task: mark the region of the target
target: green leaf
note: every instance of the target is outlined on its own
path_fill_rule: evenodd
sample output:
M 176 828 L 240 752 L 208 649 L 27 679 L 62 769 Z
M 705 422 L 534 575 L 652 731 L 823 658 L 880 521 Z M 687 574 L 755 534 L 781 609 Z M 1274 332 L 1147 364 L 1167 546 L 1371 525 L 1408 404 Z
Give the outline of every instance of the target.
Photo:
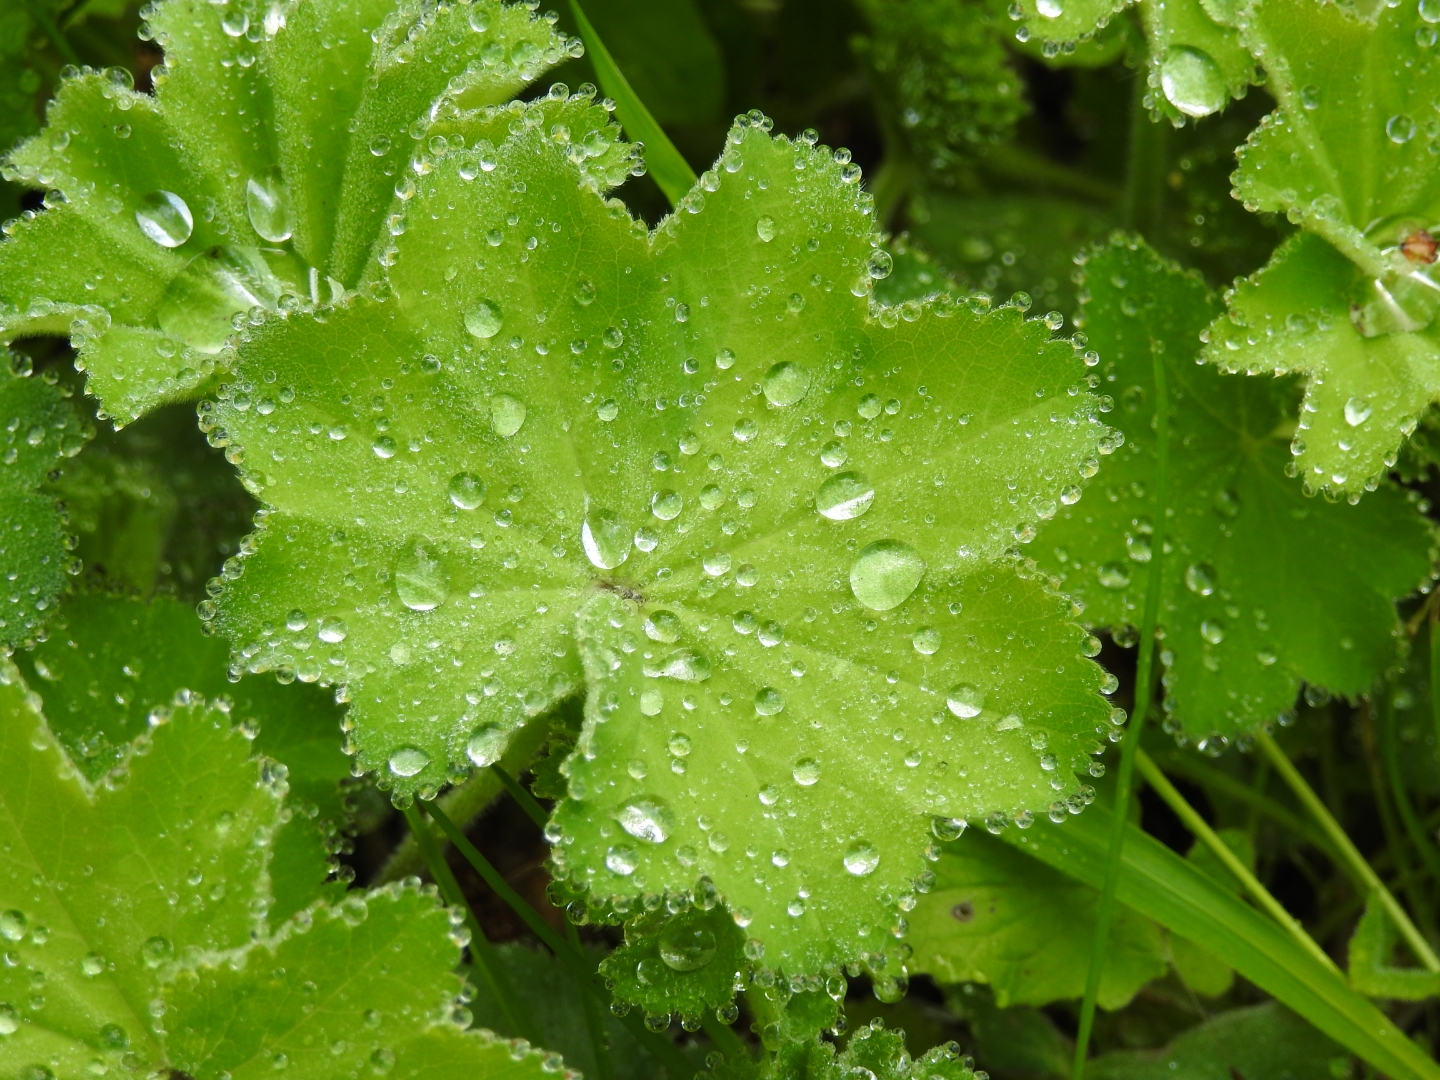
M 1357 1056 L 1394 1078 L 1440 1078 L 1440 1067 L 1377 1009 L 1295 939 L 1288 930 L 1239 899 L 1224 886 L 1136 827 L 1127 826 L 1116 896 L 1126 906 L 1202 947 Z M 1107 809 L 1093 806 L 1081 815 L 1055 827 L 1041 821 L 1027 831 L 1006 830 L 1002 838 L 1060 871 L 1098 889 L 1104 880 L 1112 821 Z
M 1367 900 L 1365 910 L 1355 929 L 1348 946 L 1348 972 L 1351 983 L 1358 991 L 1373 997 L 1412 1001 L 1440 996 L 1440 973 L 1418 968 L 1401 968 L 1392 963 L 1396 934 L 1390 918 L 1376 898 Z
M 600 974 L 613 983 L 612 991 L 617 999 L 639 1006 L 649 1015 L 668 1015 L 674 1011 L 695 1020 L 734 1000 L 737 976 L 746 966 L 742 950 L 745 938 L 730 914 L 716 905 L 708 911 L 691 908 L 673 916 L 663 911 L 642 913 L 625 924 L 625 943 L 600 964 Z
M 1244 36 L 1269 73 L 1268 87 L 1280 104 L 1240 150 L 1235 190 L 1251 209 L 1284 212 L 1306 231 L 1279 250 L 1268 267 L 1235 287 L 1227 316 L 1210 327 L 1207 359 L 1233 370 L 1300 372 L 1308 377 L 1307 397 L 1293 446 L 1306 481 L 1315 487 L 1358 493 L 1394 462 L 1398 447 L 1440 388 L 1433 375 L 1437 347 L 1430 324 L 1437 307 L 1429 274 L 1434 249 L 1422 230 L 1434 220 L 1440 197 L 1424 116 L 1440 75 L 1433 48 L 1435 31 L 1413 6 L 1375 5 L 1367 18 L 1352 8 L 1293 0 L 1268 0 L 1246 11 Z
M 1161 1050 L 1112 1052 L 1091 1059 L 1085 1073 L 1096 1080 L 1231 1080 L 1238 1075 L 1250 1080 L 1269 1080 L 1284 1077 L 1299 1080 L 1334 1080 L 1335 1076 L 1348 1074 L 1352 1066 L 1342 1048 L 1283 1007 L 1272 1002 L 1220 1013 L 1190 1030 Z
M 68 400 L 69 390 L 47 377 L 21 374 L 9 353 L 0 349 L 0 419 L 4 429 L 0 439 L 0 505 L 5 525 L 0 533 L 0 568 L 5 582 L 0 604 L 0 643 L 21 642 L 43 623 L 65 585 L 73 559 L 67 551 L 66 529 L 54 495 L 42 489 L 62 462 L 78 453 L 90 433 Z
M 289 813 L 274 774 L 249 758 L 250 742 L 223 711 L 194 698 L 135 740 L 121 768 L 94 786 L 72 768 L 14 667 L 7 664 L 0 676 L 0 752 L 7 765 L 0 783 L 0 837 L 10 870 L 0 883 L 0 923 L 9 962 L 0 969 L 0 1067 L 8 1075 L 77 1075 L 119 1067 L 177 1070 L 201 1080 L 268 1076 L 281 1066 L 300 1076 L 330 1076 L 359 1069 L 425 1076 L 541 1077 L 542 1054 L 518 1052 L 479 1033 L 460 1033 L 459 980 L 451 973 L 460 953 L 454 921 L 429 892 L 395 887 L 314 905 L 275 928 L 271 891 L 273 838 Z
M 1001 39 L 1002 15 L 990 4 L 955 5 L 941 0 L 923 0 L 917 3 L 898 0 L 866 0 L 860 6 L 871 24 L 871 35 L 854 39 L 854 47 L 875 83 L 879 97 L 908 156 L 943 180 L 967 178 L 975 158 L 991 146 L 1009 138 L 1016 122 L 1028 111 L 1019 80 Z
M 227 362 L 232 319 L 252 309 L 310 308 L 353 287 L 376 252 L 384 215 L 448 145 L 435 143 L 425 126 L 438 117 L 462 121 L 479 107 L 503 101 L 579 47 L 524 7 L 490 0 L 434 7 L 413 2 L 348 4 L 327 0 L 284 12 L 251 4 L 221 8 L 201 0 L 164 0 L 149 13 L 149 32 L 167 53 L 153 96 L 133 92 L 120 71 L 76 75 L 62 83 L 45 129 L 9 156 L 7 177 L 60 193 L 51 210 L 17 224 L 0 250 L 0 335 L 69 332 L 103 408 L 124 423 L 162 402 L 194 395 Z
M 1166 634 L 1162 652 L 1169 724 L 1188 737 L 1218 746 L 1292 709 L 1301 680 L 1344 694 L 1361 694 L 1397 660 L 1395 600 L 1428 576 L 1432 531 L 1404 493 L 1388 485 L 1358 506 L 1308 498 L 1284 470 L 1291 457 L 1284 443 L 1293 422 L 1291 383 L 1229 375 L 1192 363 L 1199 333 L 1218 307 L 1202 282 L 1133 242 L 1118 240 L 1087 256 L 1085 323 L 1127 440 L 1083 501 L 1062 511 L 1037 540 L 1039 562 L 1086 608 L 1086 619 L 1130 643 L 1139 620 L 1154 522 L 1153 350 L 1162 350 L 1173 403 L 1170 504 L 1160 620 Z
M 988 836 L 972 832 L 945 846 L 935 870 L 937 880 L 930 894 L 923 897 L 910 917 L 911 968 L 945 982 L 977 982 L 991 985 L 996 1006 L 1043 1005 L 1084 995 L 1098 892 Z M 1141 987 L 1167 970 L 1160 930 L 1148 920 L 1122 908 L 1110 924 L 1110 945 L 1098 999 L 1103 1009 L 1114 1010 L 1125 1006 Z
M 868 317 L 864 294 L 889 265 L 851 172 L 806 142 L 769 138 L 764 123 L 736 126 L 724 161 L 653 235 L 596 196 L 559 147 L 525 125 L 501 144 L 487 180 L 465 180 L 464 157 L 440 162 L 410 204 L 387 280 L 394 299 L 348 301 L 323 316 L 268 320 L 240 351 L 236 378 L 205 421 L 271 508 L 217 614 L 242 666 L 345 684 L 354 751 L 400 793 L 434 791 L 456 771 L 489 764 L 520 724 L 586 680 L 586 728 L 568 766 L 571 798 L 556 819 L 564 873 L 597 896 L 692 890 L 705 873 L 787 971 L 817 970 L 849 959 L 893 924 L 896 900 L 922 870 L 929 817 L 1038 812 L 1073 794 L 1106 711 L 1088 644 L 1059 599 L 1008 556 L 1101 443 L 1076 350 L 1012 309 L 981 315 L 947 301 Z
M 970 1031 L 978 1064 L 988 1071 L 1001 1075 L 1016 1075 L 1036 1077 L 1062 1077 L 1068 1075 L 1073 1056 L 1073 1044 L 1059 1030 L 1053 1020 L 1041 1009 L 1019 1006 L 1003 1009 L 998 1008 L 986 987 L 971 982 L 946 988 L 946 1005 L 964 1019 Z

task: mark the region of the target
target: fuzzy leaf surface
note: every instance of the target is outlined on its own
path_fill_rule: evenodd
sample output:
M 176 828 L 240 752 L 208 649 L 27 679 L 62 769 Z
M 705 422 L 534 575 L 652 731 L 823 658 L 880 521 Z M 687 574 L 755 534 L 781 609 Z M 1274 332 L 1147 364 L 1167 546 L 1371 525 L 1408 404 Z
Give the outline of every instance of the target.
M 705 873 L 772 949 L 770 961 L 803 970 L 834 964 L 893 921 L 893 903 L 921 870 L 929 817 L 1038 811 L 1074 793 L 1107 708 L 1095 692 L 1102 680 L 1063 604 L 1006 554 L 1082 475 L 1102 436 L 1074 349 L 1013 309 L 978 315 L 949 301 L 868 317 L 864 292 L 885 267 L 867 202 L 829 153 L 737 126 L 724 161 L 653 235 L 582 186 L 579 170 L 541 131 L 523 128 L 498 146 L 494 172 L 470 181 L 462 159 L 446 159 L 416 191 L 386 279 L 391 300 L 356 299 L 323 315 L 273 320 L 256 330 L 208 423 L 244 461 L 246 481 L 272 508 L 216 615 L 242 666 L 344 684 L 358 759 L 401 792 L 435 790 L 455 771 L 489 764 L 527 718 L 587 683 L 586 726 L 567 767 L 570 799 L 558 812 L 562 872 L 601 897 L 692 888 Z
M 1435 28 L 1414 4 L 1376 5 L 1367 18 L 1350 7 L 1294 0 L 1269 0 L 1246 10 L 1242 34 L 1269 74 L 1268 88 L 1280 104 L 1240 150 L 1235 190 L 1250 208 L 1285 213 L 1306 231 L 1278 250 L 1268 266 L 1234 288 L 1227 315 L 1210 327 L 1208 359 L 1231 370 L 1298 372 L 1307 376 L 1307 394 L 1294 444 L 1307 483 L 1339 491 L 1360 493 L 1394 462 L 1401 441 L 1440 390 L 1435 371 L 1437 342 L 1431 320 L 1440 308 L 1440 289 L 1431 279 L 1435 254 L 1426 232 L 1440 213 L 1440 181 L 1433 166 L 1434 131 L 1426 119 L 1440 83 Z
M 1170 505 L 1160 614 L 1167 711 L 1174 725 L 1191 738 L 1234 738 L 1292 708 L 1301 680 L 1345 694 L 1362 693 L 1398 659 L 1395 602 L 1428 574 L 1432 531 L 1404 493 L 1388 485 L 1356 506 L 1305 497 L 1299 482 L 1286 476 L 1288 424 L 1293 423 L 1293 383 L 1221 373 L 1193 362 L 1199 334 L 1218 308 L 1202 281 L 1163 261 L 1148 248 L 1117 240 L 1087 258 L 1085 323 L 1116 402 L 1114 421 L 1126 433 L 1126 445 L 1109 459 L 1088 496 L 1045 527 L 1035 545 L 1041 566 L 1062 577 L 1066 591 L 1085 604 L 1087 621 L 1112 630 L 1139 624 L 1159 507 L 1155 507 L 1154 351 L 1161 349 L 1171 403 Z
M 745 938 L 728 912 L 717 906 L 708 911 L 691 908 L 673 916 L 663 912 L 643 913 L 625 924 L 625 943 L 601 962 L 600 973 L 614 984 L 612 991 L 616 998 L 642 1007 L 649 1014 L 665 1015 L 674 1012 L 690 1017 L 700 1017 L 734 1000 L 737 975 L 746 967 L 743 950 Z
M 94 786 L 73 768 L 13 664 L 0 677 L 0 750 L 7 765 L 0 784 L 0 925 L 11 961 L 0 972 L 0 1069 L 8 1075 L 82 1075 L 127 1064 L 182 1071 L 198 1080 L 271 1076 L 276 1068 L 317 1080 L 364 1068 L 406 1076 L 537 1078 L 545 1074 L 539 1052 L 513 1056 L 508 1046 L 457 1028 L 454 922 L 427 892 L 393 887 L 312 906 L 272 932 L 275 837 L 287 815 L 282 790 L 250 756 L 250 743 L 223 711 L 196 700 L 132 743 L 122 770 Z
M 4 424 L 0 440 L 0 506 L 3 510 L 3 526 L 0 530 L 0 568 L 4 581 L 4 592 L 0 596 L 0 642 L 14 643 L 24 639 L 44 621 L 67 582 L 66 530 L 54 494 L 41 490 L 61 463 L 79 452 L 87 435 L 63 387 L 34 376 L 15 374 L 8 354 L 0 351 L 0 421 Z
M 60 194 L 45 213 L 17 224 L 0 248 L 0 336 L 69 332 L 102 406 L 123 424 L 165 400 L 189 397 L 225 364 L 232 318 L 253 308 L 308 307 L 353 288 L 382 235 L 382 216 L 434 149 L 417 141 L 429 119 L 504 101 L 578 47 L 522 6 L 487 0 L 439 7 L 412 2 L 322 0 L 282 11 L 250 0 L 221 8 L 200 0 L 166 0 L 148 14 L 149 31 L 166 52 L 153 95 L 135 93 L 124 78 L 89 71 L 63 81 L 42 131 L 9 155 L 6 177 Z
M 989 983 L 997 1006 L 1040 1005 L 1084 996 L 1098 892 L 982 833 L 971 832 L 946 845 L 935 869 L 936 883 L 911 914 L 909 940 L 915 951 L 910 967 L 947 983 Z M 1146 984 L 1167 970 L 1160 928 L 1127 908 L 1120 908 L 1111 923 L 1107 959 L 1097 1001 L 1107 1010 L 1122 1008 Z

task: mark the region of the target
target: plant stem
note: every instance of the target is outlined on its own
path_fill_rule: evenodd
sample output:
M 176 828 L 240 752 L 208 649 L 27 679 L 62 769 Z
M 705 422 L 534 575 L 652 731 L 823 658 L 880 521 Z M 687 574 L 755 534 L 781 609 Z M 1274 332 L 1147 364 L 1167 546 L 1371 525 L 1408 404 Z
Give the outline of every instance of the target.
M 1326 833 L 1341 856 L 1352 877 L 1368 891 L 1378 894 L 1381 902 L 1418 960 L 1430 971 L 1440 971 L 1440 960 L 1393 895 L 1370 866 L 1326 807 L 1269 733 L 1261 731 L 1256 734 L 1256 743 L 1317 823 Z
M 498 764 L 491 766 L 491 770 L 504 788 L 535 823 L 543 829 L 548 821 L 548 814 L 532 794 L 519 783 L 510 773 Z
M 1009 181 L 1021 181 L 1090 201 L 1112 205 L 1122 193 L 1113 184 L 1090 176 L 1080 171 L 1058 163 L 1041 154 L 1014 143 L 1005 143 L 989 148 L 977 162 L 984 171 Z
M 513 1031 L 536 1045 L 541 1045 L 539 1030 L 518 997 L 493 946 L 487 939 L 422 815 L 413 803 L 404 809 L 404 816 L 435 882 L 448 904 L 462 912 L 471 937 L 469 948 L 477 967 Z
M 1292 917 L 1187 801 L 1143 750 L 1137 750 L 1137 768 L 1148 784 L 1177 815 L 1193 835 L 1204 844 L 1239 881 L 1261 907 L 1286 929 L 1313 955 L 1333 971 L 1339 971 L 1333 961 L 1303 928 L 1299 921 Z
M 1144 101 L 1148 89 L 1144 70 L 1135 73 L 1132 89 L 1129 142 L 1125 183 L 1121 200 L 1121 222 L 1125 229 L 1143 234 L 1152 234 L 1160 216 L 1160 206 L 1163 189 L 1164 153 L 1166 141 L 1166 128 L 1152 119 Z
M 1394 705 L 1387 695 L 1381 698 L 1380 736 L 1381 750 L 1398 814 L 1411 841 L 1428 871 L 1436 880 L 1440 882 L 1440 853 L 1422 826 L 1412 804 L 1400 764 Z
M 609 995 L 588 959 L 550 926 L 531 905 L 520 896 L 434 802 L 421 804 L 479 875 L 574 974 L 581 986 L 603 1004 L 609 1004 Z M 639 1016 L 628 1011 L 620 1020 L 641 1046 L 677 1080 L 687 1080 L 696 1072 L 693 1066 L 670 1040 L 649 1031 Z
M 20 0 L 20 4 L 41 29 L 66 62 L 79 66 L 82 61 L 53 18 L 41 7 L 31 0 Z
M 614 1080 L 614 1068 L 606 1043 L 602 1021 L 594 995 L 585 992 L 582 986 L 580 995 L 582 1012 L 601 1080 Z M 567 919 L 565 923 L 567 941 L 579 953 L 583 956 L 584 952 L 576 927 Z
M 1156 626 L 1162 590 L 1162 572 L 1168 504 L 1169 412 L 1167 375 L 1162 353 L 1152 347 L 1152 366 L 1156 406 L 1155 417 L 1156 445 L 1155 496 L 1156 523 L 1151 540 L 1152 553 L 1147 580 L 1139 644 L 1134 711 L 1123 737 L 1115 793 L 1114 815 L 1101 894 L 1097 908 L 1095 930 L 1072 1067 L 1072 1080 L 1083 1080 L 1102 974 L 1109 949 L 1109 930 L 1114 908 L 1133 785 L 1133 776 L 1140 738 L 1152 700 Z

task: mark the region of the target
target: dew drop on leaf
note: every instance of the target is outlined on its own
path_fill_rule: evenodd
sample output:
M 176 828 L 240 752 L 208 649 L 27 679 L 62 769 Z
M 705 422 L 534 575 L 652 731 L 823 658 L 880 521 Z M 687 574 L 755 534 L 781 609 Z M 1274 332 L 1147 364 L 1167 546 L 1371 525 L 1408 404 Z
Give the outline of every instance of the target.
M 683 508 L 683 497 L 677 492 L 672 489 L 664 489 L 653 494 L 651 500 L 651 512 L 657 518 L 664 521 L 672 520 L 680 514 Z
M 790 361 L 782 361 L 771 366 L 764 375 L 762 382 L 762 389 L 765 397 L 773 405 L 780 407 L 792 406 L 805 398 L 809 390 L 811 382 L 811 374 L 803 365 Z
M 173 192 L 159 190 L 143 196 L 135 213 L 135 220 L 142 231 L 151 241 L 165 248 L 176 248 L 184 244 L 191 236 L 193 229 L 193 216 L 185 200 Z
M 729 369 L 735 363 L 736 355 L 733 350 L 726 348 L 722 348 L 717 352 L 715 360 L 717 368 L 721 370 Z
M 637 839 L 657 845 L 666 841 L 673 831 L 675 824 L 673 812 L 665 802 L 652 796 L 640 796 L 627 800 L 616 812 L 616 819 L 626 833 Z
M 1036 10 L 1038 14 L 1047 19 L 1055 19 L 1060 17 L 1064 12 L 1064 7 L 1060 0 L 1037 0 L 1036 6 Z
M 1209 596 L 1215 591 L 1215 570 L 1207 563 L 1196 563 L 1187 567 L 1184 578 L 1187 588 L 1192 592 L 1201 596 Z
M 792 775 L 796 783 L 803 787 L 812 786 L 817 783 L 820 776 L 820 765 L 814 758 L 805 757 L 796 761 L 793 767 Z
M 507 741 L 507 731 L 497 723 L 488 723 L 477 728 L 466 742 L 465 751 L 467 758 L 476 766 L 482 768 L 488 767 L 499 761 Z
M 757 234 L 762 241 L 767 243 L 774 239 L 776 232 L 776 224 L 772 216 L 766 215 L 758 219 L 756 227 Z
M 848 458 L 848 452 L 843 443 L 837 440 L 832 440 L 822 447 L 820 454 L 821 462 L 828 467 L 837 468 L 843 465 Z
M 467 331 L 474 337 L 484 340 L 492 338 L 499 332 L 503 324 L 503 315 L 500 307 L 495 301 L 488 299 L 481 299 L 464 314 L 464 323 Z
M 81 972 L 88 977 L 95 977 L 103 973 L 105 969 L 105 959 L 97 953 L 92 952 L 85 955 L 80 962 Z
M 456 508 L 468 511 L 477 509 L 484 503 L 486 496 L 486 486 L 479 478 L 468 472 L 460 472 L 453 476 L 448 485 L 448 499 Z
M 879 415 L 883 407 L 881 400 L 876 394 L 868 393 L 861 398 L 857 406 L 857 411 L 863 419 L 873 419 Z
M 393 775 L 399 777 L 409 777 L 417 775 L 430 763 L 430 755 L 421 748 L 413 746 L 402 746 L 391 753 L 387 763 L 388 770 Z
M 650 614 L 643 625 L 644 632 L 651 640 L 667 644 L 676 642 L 682 629 L 681 619 L 669 610 L 660 609 Z
M 946 703 L 950 711 L 956 716 L 967 719 L 976 717 L 982 712 L 985 702 L 985 693 L 971 684 L 961 683 L 952 687 L 947 694 Z
M 505 438 L 509 438 L 519 431 L 526 419 L 527 407 L 522 401 L 508 394 L 497 394 L 490 400 L 491 414 L 491 425 L 495 433 Z
M 142 958 L 147 967 L 154 968 L 159 967 L 174 956 L 174 945 L 166 938 L 162 936 L 153 936 L 145 941 L 141 947 Z
M 1131 580 L 1131 573 L 1128 565 L 1118 562 L 1110 562 L 1099 566 L 1097 573 L 1097 578 L 1100 584 L 1106 588 L 1119 591 L 1129 585 Z
M 854 842 L 847 849 L 843 858 L 843 864 L 847 872 L 855 876 L 860 877 L 870 874 L 879 866 L 880 854 L 877 848 L 868 841 L 862 839 Z
M 383 460 L 387 460 L 395 456 L 398 448 L 396 440 L 392 436 L 382 434 L 376 437 L 372 444 L 372 449 L 375 455 Z
M 717 944 L 714 933 L 705 926 L 673 924 L 662 933 L 658 945 L 659 956 L 666 966 L 677 972 L 691 972 L 703 968 L 712 961 L 717 951 Z
M 860 517 L 870 508 L 874 501 L 875 491 L 868 479 L 863 473 L 852 471 L 838 474 L 828 478 L 820 485 L 815 497 L 817 511 L 825 518 L 835 521 L 844 521 Z
M 912 637 L 912 645 L 917 652 L 923 655 L 932 655 L 937 652 L 941 644 L 941 636 L 938 630 L 931 627 L 922 627 L 915 632 Z
M 1213 505 L 1216 511 L 1224 517 L 1237 518 L 1241 509 L 1241 505 L 1238 495 L 1233 489 L 1224 488 L 1217 491 L 1213 499 Z
M 1300 99 L 1303 107 L 1307 110 L 1312 111 L 1318 108 L 1321 102 L 1321 92 L 1318 86 L 1312 84 L 1308 84 L 1300 90 Z
M 621 876 L 628 876 L 633 873 L 638 865 L 638 859 L 635 849 L 629 845 L 622 844 L 610 847 L 607 852 L 605 860 L 606 867 L 614 873 Z
M 1217 620 L 1206 620 L 1201 623 L 1200 628 L 1201 637 L 1209 644 L 1218 645 L 1224 640 L 1224 624 Z
M 778 690 L 772 687 L 762 687 L 756 694 L 754 700 L 755 712 L 761 716 L 771 716 L 779 714 L 785 708 L 785 699 L 783 694 Z
M 588 560 L 598 569 L 612 569 L 621 565 L 629 558 L 632 542 L 632 535 L 625 523 L 609 513 L 602 511 L 592 511 L 586 515 L 581 527 L 581 543 Z
M 1396 114 L 1389 118 L 1385 127 L 1386 134 L 1390 141 L 1396 144 L 1405 144 L 1412 139 L 1416 131 L 1416 124 L 1410 116 L 1405 114 Z
M 1355 427 L 1362 425 L 1372 415 L 1372 407 L 1367 399 L 1356 397 L 1351 397 L 1344 406 L 1344 416 L 1348 425 Z
M 0 913 L 0 937 L 12 942 L 22 940 L 26 932 L 28 923 L 26 918 L 22 912 L 13 909 Z
M 732 558 L 730 554 L 725 552 L 710 552 L 705 555 L 702 561 L 703 568 L 707 575 L 714 577 L 720 577 L 730 570 L 732 563 Z
M 915 591 L 925 573 L 925 563 L 913 547 L 901 541 L 886 539 L 872 543 L 862 550 L 850 569 L 850 581 L 852 592 L 862 605 L 876 611 L 887 611 L 900 605 Z
M 0 1036 L 9 1036 L 19 1030 L 21 1018 L 17 1009 L 11 1004 L 4 1002 L 0 1002 Z
M 413 611 L 429 611 L 438 607 L 446 600 L 450 579 L 443 563 L 420 542 L 412 542 L 402 549 L 394 567 L 394 579 L 397 596 L 406 607 Z
M 1160 70 L 1162 91 L 1171 104 L 1184 115 L 1195 118 L 1209 116 L 1225 106 L 1228 95 L 1224 77 L 1218 65 L 1210 55 L 1196 48 L 1181 45 L 1169 48 L 1166 52 Z
M 617 402 L 613 399 L 608 398 L 601 401 L 597 407 L 596 412 L 597 418 L 602 422 L 610 422 L 616 419 L 619 413 L 619 407 Z
M 659 690 L 647 689 L 640 694 L 639 701 L 639 707 L 642 714 L 648 716 L 655 716 L 662 712 L 664 707 L 664 696 Z
M 250 177 L 246 185 L 246 203 L 247 215 L 252 227 L 261 238 L 272 243 L 280 243 L 289 239 L 293 232 L 291 206 L 286 187 L 277 168 L 264 174 Z
M 668 678 L 684 682 L 703 682 L 711 677 L 711 666 L 708 658 L 703 654 L 691 649 L 682 648 L 671 652 L 656 665 L 646 665 L 645 674 L 657 678 Z
M 317 635 L 319 639 L 327 643 L 336 644 L 344 641 L 348 634 L 348 627 L 342 619 L 332 616 L 324 616 L 319 620 L 317 628 Z

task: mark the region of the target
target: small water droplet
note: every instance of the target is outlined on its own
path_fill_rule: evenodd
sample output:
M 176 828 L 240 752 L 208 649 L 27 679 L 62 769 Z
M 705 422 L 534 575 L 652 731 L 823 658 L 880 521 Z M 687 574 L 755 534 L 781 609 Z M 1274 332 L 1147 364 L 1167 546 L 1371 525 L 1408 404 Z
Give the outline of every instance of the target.
M 398 449 L 397 441 L 391 436 L 382 434 L 376 437 L 372 444 L 372 449 L 375 455 L 383 460 L 387 460 L 394 457 Z
M 191 236 L 193 229 L 193 217 L 185 200 L 173 192 L 159 190 L 143 196 L 135 213 L 135 220 L 144 234 L 155 243 L 166 248 L 176 248 L 184 244 Z
M 469 511 L 477 509 L 484 503 L 486 496 L 486 486 L 477 476 L 467 472 L 459 472 L 452 477 L 448 486 L 449 501 L 458 509 Z
M 837 468 L 843 465 L 848 458 L 848 452 L 843 443 L 837 440 L 833 440 L 822 447 L 820 454 L 821 462 L 828 467 Z
M 142 958 L 146 966 L 152 968 L 157 968 L 172 958 L 174 954 L 173 944 L 163 936 L 153 936 L 145 941 L 141 947 Z
M 625 844 L 611 846 L 607 852 L 605 862 L 608 869 L 620 876 L 628 876 L 634 872 L 638 865 L 638 856 L 633 846 Z
M 843 859 L 843 864 L 848 873 L 858 877 L 869 875 L 877 868 L 880 860 L 880 854 L 877 848 L 867 840 L 862 839 L 854 842 L 846 850 Z
M 758 219 L 756 227 L 757 234 L 762 242 L 769 242 L 774 239 L 777 231 L 775 222 L 772 216 L 765 215 Z
M 1215 570 L 1207 563 L 1196 563 L 1187 567 L 1184 580 L 1188 589 L 1200 596 L 1209 596 L 1215 591 Z
M 710 552 L 705 555 L 702 561 L 702 566 L 708 576 L 715 577 L 721 577 L 730 570 L 732 563 L 732 558 L 730 554 L 725 552 Z
M 664 489 L 653 494 L 651 501 L 651 512 L 657 518 L 664 521 L 672 520 L 680 514 L 683 508 L 683 496 L 671 489 Z
M 1321 103 L 1322 97 L 1319 87 L 1313 84 L 1308 84 L 1300 90 L 1300 98 L 1303 108 L 1313 111 L 1318 108 Z
M 666 929 L 661 935 L 658 945 L 659 956 L 668 967 L 679 972 L 689 972 L 698 970 L 708 965 L 716 955 L 717 945 L 714 933 L 705 926 L 674 924 Z
M 941 644 L 941 636 L 939 631 L 931 627 L 922 627 L 915 632 L 912 637 L 912 645 L 917 652 L 923 655 L 932 655 L 937 652 Z
M 421 748 L 413 746 L 403 746 L 392 752 L 388 759 L 387 766 L 390 773 L 398 777 L 411 777 L 421 772 L 430 762 L 430 755 Z
M 317 625 L 317 635 L 321 641 L 333 644 L 337 644 L 344 641 L 348 635 L 348 628 L 346 623 L 340 618 L 333 616 L 322 616 Z
M 1097 573 L 1097 578 L 1100 584 L 1108 589 L 1119 590 L 1129 586 L 1131 579 L 1131 573 L 1129 567 L 1125 564 L 1117 562 L 1110 562 L 1099 566 Z
M 673 651 L 656 663 L 645 666 L 645 674 L 650 677 L 674 679 L 678 681 L 695 683 L 709 680 L 711 673 L 711 666 L 707 656 L 692 649 L 681 648 Z
M 9 941 L 16 942 L 22 940 L 28 927 L 28 921 L 22 912 L 13 909 L 0 913 L 0 936 Z
M 782 361 L 771 366 L 764 375 L 762 385 L 764 395 L 769 402 L 778 407 L 789 407 L 804 399 L 810 389 L 811 375 L 807 368 L 792 361 Z
M 494 300 L 482 299 L 467 311 L 464 316 L 464 323 L 467 331 L 474 337 L 484 340 L 492 338 L 499 332 L 503 325 L 503 315 L 500 307 Z
M 872 506 L 875 494 L 874 488 L 864 474 L 856 471 L 849 471 L 829 477 L 820 486 L 815 495 L 817 511 L 825 518 L 835 521 L 844 521 L 860 517 Z
M 617 418 L 619 411 L 619 406 L 615 399 L 606 399 L 601 401 L 597 407 L 596 412 L 597 418 L 602 422 L 611 422 Z
M 1201 623 L 1200 634 L 1205 641 L 1213 645 L 1218 645 L 1224 640 L 1224 624 L 1217 620 L 1206 620 Z
M 1393 143 L 1402 145 L 1409 142 L 1413 137 L 1416 131 L 1416 124 L 1410 116 L 1405 114 L 1398 114 L 1390 117 L 1385 126 L 1386 135 Z
M 805 757 L 796 761 L 793 767 L 792 774 L 796 783 L 803 787 L 813 786 L 818 780 L 820 776 L 820 765 L 814 758 Z
M 948 708 L 956 716 L 967 719 L 977 717 L 983 710 L 986 698 L 984 692 L 970 684 L 962 683 L 954 685 L 948 692 L 946 702 Z
M 762 687 L 756 694 L 754 700 L 755 712 L 761 716 L 771 716 L 779 714 L 785 708 L 785 699 L 783 694 L 777 689 L 770 687 Z
M 447 570 L 441 560 L 417 540 L 403 548 L 395 564 L 393 576 L 397 595 L 403 604 L 412 611 L 430 611 L 443 604 L 448 594 L 449 578 Z
M 850 569 L 850 581 L 852 592 L 862 605 L 876 611 L 886 611 L 899 606 L 915 591 L 924 575 L 925 563 L 913 547 L 900 541 L 887 539 L 872 543 L 862 550 Z

